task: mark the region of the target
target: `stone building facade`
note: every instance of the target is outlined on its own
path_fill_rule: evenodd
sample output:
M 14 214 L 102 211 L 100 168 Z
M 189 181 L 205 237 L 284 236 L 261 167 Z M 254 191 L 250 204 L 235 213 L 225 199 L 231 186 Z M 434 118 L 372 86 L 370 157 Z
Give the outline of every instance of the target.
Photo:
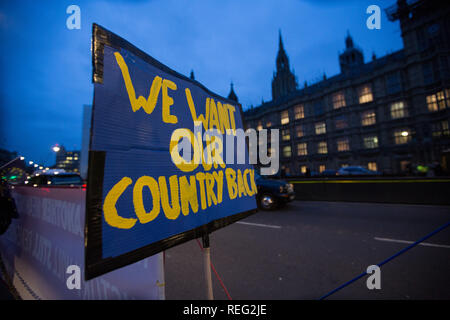
M 430 165 L 439 163 L 444 170 L 449 170 L 450 138 L 449 124 L 450 107 L 450 3 L 431 0 L 399 0 L 385 11 L 390 21 L 400 22 L 403 49 L 382 57 L 371 57 L 371 61 L 365 63 L 362 51 L 356 46 L 349 33 L 345 40 L 345 49 L 339 56 L 341 73 L 309 86 L 298 89 L 294 74 L 290 70 L 289 63 L 280 34 L 279 49 L 276 61 L 277 70 L 272 81 L 272 101 L 244 111 L 245 126 L 257 129 L 280 129 L 280 168 L 284 168 L 286 173 L 294 175 L 305 173 L 307 169 L 317 173 L 329 169 L 336 170 L 345 165 L 358 165 L 389 174 L 398 174 L 408 171 L 410 167 L 420 164 Z

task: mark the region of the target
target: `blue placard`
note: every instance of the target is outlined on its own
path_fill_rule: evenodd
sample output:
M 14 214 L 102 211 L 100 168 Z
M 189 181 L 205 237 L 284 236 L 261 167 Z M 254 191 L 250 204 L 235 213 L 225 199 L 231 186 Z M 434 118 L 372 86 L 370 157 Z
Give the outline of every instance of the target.
M 122 39 L 101 27 L 94 25 L 93 36 L 94 97 L 89 160 L 86 221 L 86 278 L 91 278 L 217 229 L 253 213 L 256 208 L 255 196 L 257 189 L 254 178 L 254 168 L 247 162 L 237 165 L 236 156 L 226 159 L 226 153 L 232 151 L 236 154 L 239 146 L 236 133 L 243 128 L 240 105 L 234 102 L 214 94 L 198 83 L 171 70 Z M 248 157 L 244 147 L 242 151 Z

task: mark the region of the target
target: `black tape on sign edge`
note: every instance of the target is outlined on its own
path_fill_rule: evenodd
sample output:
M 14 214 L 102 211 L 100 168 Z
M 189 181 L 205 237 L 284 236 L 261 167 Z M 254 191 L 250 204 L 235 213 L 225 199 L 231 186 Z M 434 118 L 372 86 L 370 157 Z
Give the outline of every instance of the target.
M 86 198 L 85 225 L 85 278 L 87 279 L 88 270 L 89 266 L 102 259 L 102 220 L 103 212 L 102 208 L 104 168 L 106 155 L 105 151 L 89 151 L 88 176 Z
M 90 150 L 92 145 L 90 142 L 88 176 L 88 181 L 86 199 L 85 244 L 85 280 L 89 280 L 109 272 L 136 262 L 175 246 L 194 239 L 199 238 L 216 230 L 222 228 L 257 212 L 256 208 L 251 210 L 214 220 L 206 224 L 137 249 L 115 257 L 102 259 L 102 221 L 103 217 L 102 206 L 104 167 L 107 152 Z M 104 44 L 118 50 L 122 48 L 134 54 L 146 62 L 171 75 L 192 83 L 205 91 L 209 95 L 228 102 L 239 107 L 242 119 L 242 108 L 240 104 L 212 92 L 200 83 L 174 71 L 137 48 L 124 39 L 94 23 L 92 30 L 93 34 L 92 45 L 92 60 L 93 68 L 92 83 L 103 84 L 103 70 Z M 95 103 L 93 103 L 92 110 L 90 141 L 92 143 L 92 132 L 94 117 Z

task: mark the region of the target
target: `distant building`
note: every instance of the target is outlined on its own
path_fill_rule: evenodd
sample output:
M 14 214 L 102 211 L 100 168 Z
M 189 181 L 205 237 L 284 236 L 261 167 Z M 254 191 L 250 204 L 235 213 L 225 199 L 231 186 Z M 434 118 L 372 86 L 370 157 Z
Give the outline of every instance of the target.
M 382 57 L 373 56 L 371 61 L 365 63 L 362 51 L 356 46 L 349 33 L 345 39 L 345 49 L 339 56 L 340 74 L 298 89 L 294 74 L 290 70 L 289 63 L 280 34 L 276 68 L 272 82 L 272 100 L 243 112 L 247 127 L 256 128 L 280 128 L 280 166 L 289 174 L 302 174 L 308 170 L 320 172 L 327 169 L 336 169 L 348 165 L 360 165 L 387 173 L 397 174 L 408 171 L 411 165 L 440 163 L 444 170 L 449 170 L 450 138 L 449 122 L 450 114 L 450 2 L 418 0 L 398 0 L 396 4 L 385 10 L 391 22 L 399 19 L 404 48 Z
M 72 172 L 79 172 L 80 170 L 80 151 L 67 151 L 64 146 L 60 146 L 60 150 L 56 153 L 56 162 L 53 168 L 58 169 L 64 169 L 65 171 Z

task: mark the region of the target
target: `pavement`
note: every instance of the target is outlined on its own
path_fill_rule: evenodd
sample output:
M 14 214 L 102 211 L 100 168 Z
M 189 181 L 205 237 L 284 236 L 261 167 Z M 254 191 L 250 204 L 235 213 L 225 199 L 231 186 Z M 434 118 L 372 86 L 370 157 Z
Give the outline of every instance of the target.
M 284 208 L 269 212 L 261 211 L 239 222 L 214 232 L 210 236 L 212 262 L 233 300 L 248 299 L 317 299 L 364 272 L 369 265 L 378 264 L 439 227 L 450 221 L 450 206 L 444 206 L 330 202 L 308 202 L 294 201 Z M 327 299 L 450 299 L 450 226 L 419 245 L 381 266 L 381 290 L 369 290 L 366 285 L 367 275 L 332 295 Z M 206 299 L 202 254 L 198 243 L 194 240 L 165 251 L 166 299 Z M 225 292 L 213 272 L 214 299 L 227 299 Z

